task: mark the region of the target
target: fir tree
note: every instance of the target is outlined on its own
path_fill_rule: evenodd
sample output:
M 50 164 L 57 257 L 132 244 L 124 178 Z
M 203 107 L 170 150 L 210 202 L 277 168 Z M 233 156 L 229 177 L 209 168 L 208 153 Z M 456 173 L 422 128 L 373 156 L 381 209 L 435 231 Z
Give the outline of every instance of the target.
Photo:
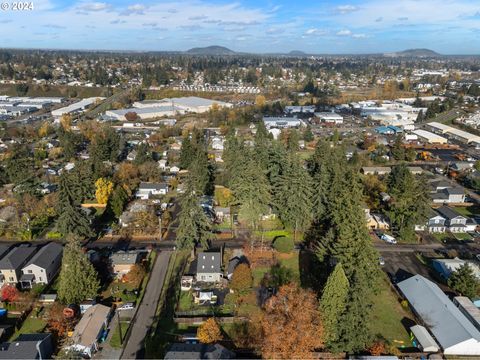
M 71 237 L 68 241 L 64 249 L 60 274 L 59 279 L 58 295 L 60 300 L 65 304 L 77 304 L 86 299 L 94 299 L 97 295 L 99 287 L 99 282 L 95 269 L 81 248 L 78 239 Z
M 448 285 L 455 291 L 463 296 L 473 299 L 479 294 L 479 282 L 475 275 L 471 266 L 465 263 L 455 271 L 451 274 L 448 280 Z
M 325 341 L 328 347 L 335 351 L 337 350 L 341 351 L 343 349 L 337 349 L 336 346 L 338 344 L 340 337 L 337 331 L 337 324 L 339 323 L 341 316 L 345 311 L 349 290 L 349 283 L 342 266 L 341 263 L 337 263 L 333 271 L 330 275 L 323 290 L 322 296 L 320 302 L 320 308 L 325 329 Z

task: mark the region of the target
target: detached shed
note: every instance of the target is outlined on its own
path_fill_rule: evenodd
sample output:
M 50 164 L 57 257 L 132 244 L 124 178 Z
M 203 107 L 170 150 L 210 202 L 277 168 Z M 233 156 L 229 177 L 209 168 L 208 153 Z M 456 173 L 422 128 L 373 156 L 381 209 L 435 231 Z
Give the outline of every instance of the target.
M 415 325 L 410 328 L 411 332 L 416 340 L 415 343 L 417 348 L 424 352 L 429 352 L 433 353 L 438 352 L 440 348 L 439 346 L 427 330 L 426 328 L 420 325 Z

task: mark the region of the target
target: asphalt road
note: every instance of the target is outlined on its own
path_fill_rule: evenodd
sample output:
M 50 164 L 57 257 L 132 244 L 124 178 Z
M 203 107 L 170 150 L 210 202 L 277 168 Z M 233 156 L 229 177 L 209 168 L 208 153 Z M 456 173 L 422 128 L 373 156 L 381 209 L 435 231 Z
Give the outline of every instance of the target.
M 171 255 L 171 251 L 161 251 L 158 255 L 150 276 L 143 299 L 139 306 L 135 317 L 132 322 L 132 328 L 130 332 L 130 336 L 124 348 L 121 359 L 133 359 L 144 358 L 145 347 L 144 342 L 152 325 L 164 282 L 168 266 L 169 259 Z

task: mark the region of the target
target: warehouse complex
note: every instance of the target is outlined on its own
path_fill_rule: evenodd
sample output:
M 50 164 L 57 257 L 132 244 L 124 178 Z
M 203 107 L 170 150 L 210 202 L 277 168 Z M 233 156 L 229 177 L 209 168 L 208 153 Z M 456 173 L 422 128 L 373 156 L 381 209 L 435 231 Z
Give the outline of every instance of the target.
M 445 135 L 452 139 L 459 141 L 466 144 L 480 143 L 480 136 L 475 135 L 459 129 L 441 123 L 435 122 L 431 122 L 426 125 L 433 133 Z

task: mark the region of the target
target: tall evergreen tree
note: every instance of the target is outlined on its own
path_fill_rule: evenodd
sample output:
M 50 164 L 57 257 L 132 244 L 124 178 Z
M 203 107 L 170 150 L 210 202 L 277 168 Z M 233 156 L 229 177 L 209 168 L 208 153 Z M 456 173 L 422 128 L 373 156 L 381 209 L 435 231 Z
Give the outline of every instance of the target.
M 309 174 L 303 167 L 299 159 L 295 156 L 291 155 L 284 173 L 277 178 L 273 192 L 273 201 L 280 218 L 285 225 L 293 227 L 296 235 L 298 230 L 303 230 L 312 222 L 312 180 Z
M 333 271 L 330 275 L 323 290 L 322 296 L 320 302 L 320 309 L 325 329 L 325 342 L 327 346 L 334 351 L 343 351 L 337 347 L 340 337 L 337 326 L 345 310 L 349 292 L 349 282 L 342 267 L 341 263 L 337 263 Z
M 316 165 L 317 169 L 321 169 L 325 166 L 324 172 L 325 184 L 322 189 L 324 193 L 320 197 L 327 200 L 323 203 L 324 209 L 315 221 L 314 228 L 308 237 L 317 244 L 317 256 L 324 266 L 333 263 L 341 263 L 350 286 L 345 304 L 345 309 L 339 316 L 339 321 L 336 328 L 337 339 L 330 344 L 332 349 L 342 349 L 348 352 L 357 352 L 366 348 L 372 339 L 373 335 L 369 327 L 372 302 L 379 272 L 378 263 L 378 255 L 372 245 L 365 222 L 364 213 L 361 208 L 361 197 L 362 193 L 357 171 L 348 166 L 342 151 L 333 149 L 330 155 Z
M 191 141 L 189 136 L 187 136 L 183 139 L 180 152 L 180 158 L 179 162 L 180 168 L 185 169 L 189 167 L 193 157 L 194 151 Z
M 176 240 L 178 248 L 183 249 L 193 249 L 197 244 L 201 244 L 205 248 L 209 248 L 209 241 L 213 239 L 213 235 L 211 232 L 211 224 L 200 204 L 199 196 L 195 193 L 193 184 L 189 178 L 187 178 L 185 191 L 180 200 L 180 207 L 181 209 L 178 216 L 178 224 Z
M 415 238 L 415 234 L 414 229 L 416 224 L 422 223 L 426 219 L 426 215 L 429 207 L 429 201 L 428 192 L 426 186 L 427 181 L 423 177 L 417 178 L 413 175 L 405 164 L 393 168 L 387 180 L 388 186 L 388 191 L 392 199 L 388 204 L 387 213 L 392 225 L 393 230 L 400 239 L 408 241 Z
M 64 249 L 62 263 L 59 279 L 58 295 L 60 300 L 65 304 L 78 304 L 82 301 L 88 299 L 94 299 L 97 295 L 99 287 L 99 281 L 95 270 L 80 246 L 78 239 L 71 237 L 68 241 Z
M 478 296 L 480 288 L 480 284 L 471 266 L 465 263 L 452 273 L 448 280 L 448 285 L 454 290 L 463 296 L 473 299 Z
M 57 220 L 57 229 L 65 235 L 73 234 L 82 237 L 92 237 L 94 234 L 90 226 L 90 222 L 86 214 L 80 206 L 81 201 L 75 191 L 76 187 L 75 186 L 76 179 L 68 173 L 64 173 L 60 178 L 59 183 L 59 196 L 58 200 L 59 216 Z

